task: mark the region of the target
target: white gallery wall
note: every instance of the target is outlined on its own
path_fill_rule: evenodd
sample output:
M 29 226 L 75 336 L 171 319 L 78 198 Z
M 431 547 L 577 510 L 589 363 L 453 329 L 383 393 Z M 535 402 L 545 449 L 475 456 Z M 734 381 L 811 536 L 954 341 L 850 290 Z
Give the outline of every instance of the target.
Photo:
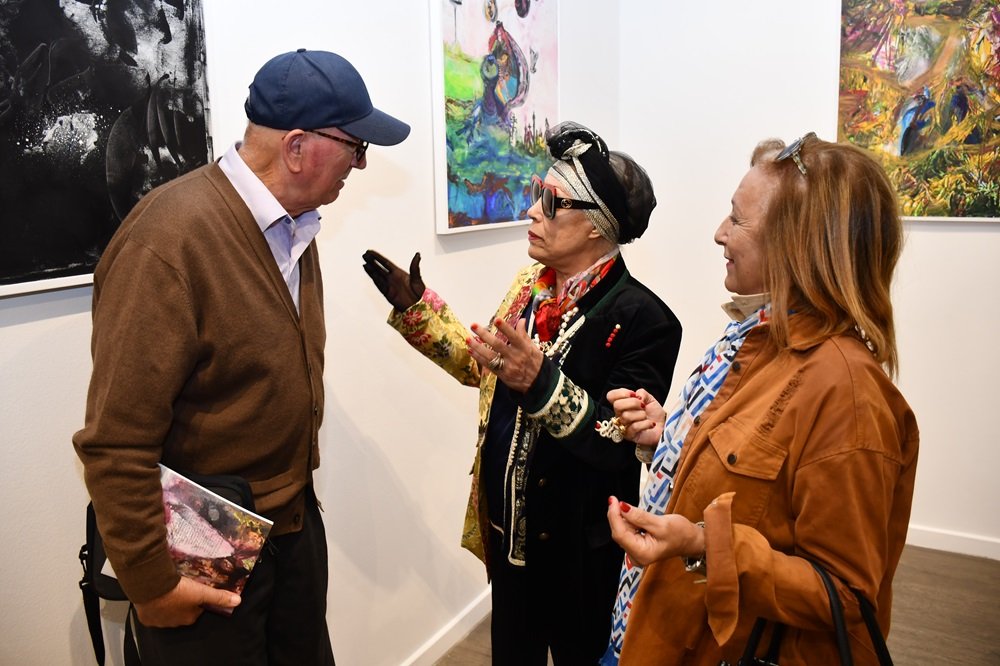
M 204 1 L 212 133 L 217 156 L 243 134 L 246 87 L 261 64 L 275 54 L 301 47 L 333 50 L 350 59 L 364 76 L 376 105 L 412 124 L 412 135 L 400 146 L 370 148 L 367 170 L 353 172 L 337 203 L 323 210 L 323 228 L 319 236 L 327 306 L 326 419 L 321 433 L 322 465 L 315 476 L 330 545 L 329 621 L 339 665 L 374 666 L 408 663 L 430 664 L 488 612 L 488 585 L 482 565 L 459 546 L 477 427 L 476 391 L 461 386 L 414 352 L 384 323 L 389 307 L 362 270 L 361 254 L 371 246 L 404 263 L 419 249 L 425 276 L 469 322 L 489 318 L 517 268 L 527 261 L 525 227 L 442 237 L 435 235 L 429 1 L 401 0 L 379 3 L 306 0 Z M 0 299 L 0 518 L 7 540 L 0 552 L 2 578 L 0 664 L 31 666 L 93 665 L 94 661 L 77 583 L 81 572 L 75 555 L 83 539 L 86 492 L 70 436 L 81 427 L 90 368 L 90 287 Z M 562 24 L 562 104 L 616 141 L 618 129 L 618 5 L 594 0 L 566 0 Z M 110 664 L 121 664 L 121 603 L 104 610 Z M 600 50 L 583 36 L 603 33 Z M 607 96 L 593 99 L 595 85 Z
M 635 271 L 674 308 L 686 329 L 674 384 L 675 388 L 726 324 L 718 304 L 727 297 L 722 286 L 725 262 L 711 235 L 730 209 L 731 195 L 749 166 L 750 153 L 759 140 L 775 136 L 790 141 L 811 130 L 828 141 L 836 138 L 838 97 L 840 0 L 769 0 L 749 3 L 729 0 L 709 4 L 648 1 L 620 3 L 621 142 L 652 174 L 660 203 L 654 225 L 627 255 Z M 1000 440 L 990 416 L 995 404 L 993 381 L 1000 364 L 988 337 L 1000 324 L 995 291 L 1000 279 L 1000 223 L 905 222 L 906 242 L 893 292 L 901 363 L 899 383 L 916 414 L 922 438 L 909 543 L 1000 559 L 1000 487 L 993 472 L 1000 467 Z
M 242 134 L 245 89 L 259 65 L 274 54 L 302 46 L 337 51 L 351 60 L 363 74 L 376 105 L 410 122 L 414 132 L 401 146 L 370 149 L 368 169 L 353 173 L 338 202 L 326 208 L 319 240 L 327 298 L 327 418 L 320 436 L 324 462 L 316 477 L 330 544 L 329 617 L 338 663 L 345 665 L 429 664 L 488 611 L 488 587 L 480 563 L 458 547 L 476 431 L 476 392 L 460 386 L 410 349 L 383 323 L 389 309 L 361 269 L 360 253 L 372 246 L 404 265 L 415 250 L 422 252 L 424 277 L 468 323 L 489 317 L 517 267 L 526 261 L 524 227 L 437 237 L 435 230 L 429 3 L 419 0 L 355 3 L 302 0 L 205 1 L 212 131 L 217 155 Z M 631 269 L 675 308 L 686 330 L 674 388 L 721 329 L 724 265 L 711 237 L 758 139 L 774 135 L 791 138 L 813 128 L 825 139 L 835 136 L 839 9 L 837 0 L 692 3 L 641 1 L 560 0 L 561 116 L 583 121 L 648 168 L 660 202 L 647 235 L 624 251 Z M 89 371 L 90 287 L 0 298 L 0 524 L 7 540 L 0 552 L 2 664 L 80 666 L 94 663 L 76 581 L 86 493 L 70 438 L 82 423 Z M 923 440 L 910 540 L 917 544 L 1000 558 L 1000 492 L 987 476 L 1000 462 L 990 419 L 990 378 L 999 368 L 985 335 L 1000 325 L 992 287 L 1000 282 L 1000 225 L 910 222 L 896 291 L 903 388 L 919 418 Z M 112 664 L 120 664 L 121 607 L 104 609 Z

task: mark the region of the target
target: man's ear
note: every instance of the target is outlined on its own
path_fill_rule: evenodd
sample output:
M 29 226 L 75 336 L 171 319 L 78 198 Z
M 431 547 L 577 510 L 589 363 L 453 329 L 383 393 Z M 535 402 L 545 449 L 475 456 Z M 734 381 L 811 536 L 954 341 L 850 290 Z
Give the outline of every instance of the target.
M 282 139 L 282 158 L 288 170 L 292 173 L 299 173 L 303 170 L 305 134 L 303 130 L 296 129 L 288 132 Z

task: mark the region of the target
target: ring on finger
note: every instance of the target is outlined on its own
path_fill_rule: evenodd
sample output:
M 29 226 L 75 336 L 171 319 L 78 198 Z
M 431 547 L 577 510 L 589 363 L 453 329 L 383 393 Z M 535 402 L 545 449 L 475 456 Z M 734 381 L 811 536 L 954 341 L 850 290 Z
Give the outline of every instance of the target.
M 504 357 L 498 353 L 487 363 L 487 367 L 495 373 L 503 369 L 504 362 Z

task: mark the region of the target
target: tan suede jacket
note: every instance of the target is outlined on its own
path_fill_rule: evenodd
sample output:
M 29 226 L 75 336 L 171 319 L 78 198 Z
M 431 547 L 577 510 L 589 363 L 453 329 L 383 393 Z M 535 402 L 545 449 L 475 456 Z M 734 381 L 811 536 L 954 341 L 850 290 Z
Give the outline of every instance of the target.
M 788 624 L 781 651 L 781 666 L 838 664 L 827 593 L 806 557 L 815 560 L 849 586 L 859 589 L 875 604 L 883 634 L 889 631 L 892 579 L 905 541 L 916 470 L 918 431 L 912 410 L 860 339 L 843 335 L 816 342 L 813 322 L 802 315 L 792 317 L 792 350 L 780 352 L 770 341 L 766 327 L 753 330 L 737 355 L 720 393 L 693 426 L 684 443 L 668 511 L 705 523 L 707 577 L 686 570 L 679 557 L 649 565 L 640 584 L 626 632 L 621 664 L 718 665 L 722 658 L 736 664 L 757 616 Z M 841 588 L 855 664 L 877 664 L 853 594 Z

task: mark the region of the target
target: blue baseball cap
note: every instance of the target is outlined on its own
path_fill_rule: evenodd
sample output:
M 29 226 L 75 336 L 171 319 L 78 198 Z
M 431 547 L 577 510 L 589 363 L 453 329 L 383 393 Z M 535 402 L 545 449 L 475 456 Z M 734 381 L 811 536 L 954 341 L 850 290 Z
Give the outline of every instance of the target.
M 248 119 L 256 124 L 275 129 L 301 129 L 305 130 L 336 127 L 360 139 L 378 145 L 394 145 L 403 141 L 411 131 L 409 125 L 373 107 L 365 83 L 356 69 L 344 58 L 331 52 L 299 49 L 273 58 L 261 67 L 250 86 L 245 108 Z

